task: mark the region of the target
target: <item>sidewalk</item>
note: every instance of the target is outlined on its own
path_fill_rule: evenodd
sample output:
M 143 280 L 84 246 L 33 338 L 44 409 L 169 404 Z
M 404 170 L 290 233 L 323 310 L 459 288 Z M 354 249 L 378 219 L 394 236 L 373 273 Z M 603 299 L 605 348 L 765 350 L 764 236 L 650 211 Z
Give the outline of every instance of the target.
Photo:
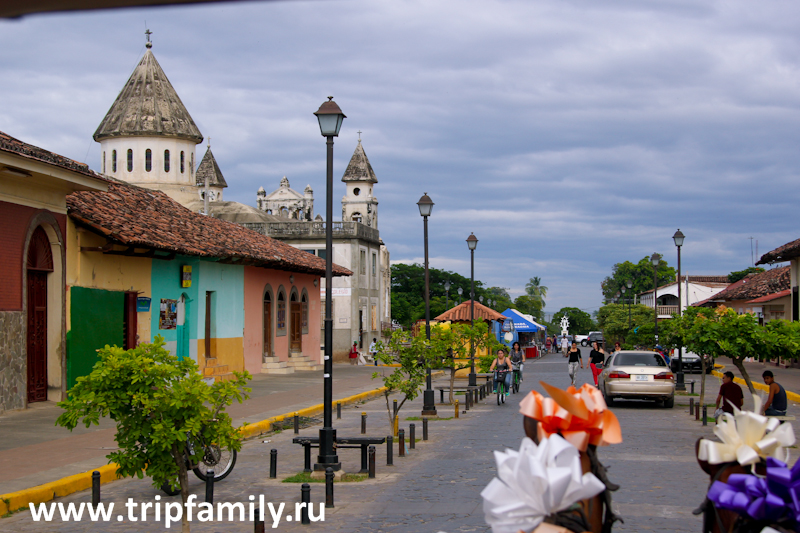
M 0 470 L 4 473 L 0 489 L 0 494 L 18 491 L 84 472 L 107 464 L 106 455 L 116 448 L 114 423 L 106 418 L 98 425 L 87 429 L 81 424 L 71 432 L 54 424 L 62 410 L 53 402 L 34 403 L 29 409 L 4 413 L 0 419 Z M 252 391 L 248 400 L 242 404 L 235 404 L 227 408 L 236 426 L 299 410 L 320 403 L 323 395 L 322 371 L 297 373 L 286 375 L 256 374 L 249 384 Z M 381 379 L 372 379 L 372 373 L 382 367 L 341 365 L 337 364 L 334 368 L 333 391 L 334 400 L 382 387 Z
M 788 400 L 796 402 L 800 400 L 800 369 L 794 368 L 787 368 L 777 367 L 773 364 L 757 362 L 745 362 L 744 366 L 756 390 L 762 392 L 767 389 L 763 381 L 762 374 L 765 370 L 769 370 L 773 372 L 776 382 L 782 385 L 787 392 Z M 716 362 L 725 366 L 723 369 L 716 369 L 722 372 L 729 371 L 733 372 L 737 378 L 741 378 L 741 373 L 731 361 L 729 358 L 718 358 Z

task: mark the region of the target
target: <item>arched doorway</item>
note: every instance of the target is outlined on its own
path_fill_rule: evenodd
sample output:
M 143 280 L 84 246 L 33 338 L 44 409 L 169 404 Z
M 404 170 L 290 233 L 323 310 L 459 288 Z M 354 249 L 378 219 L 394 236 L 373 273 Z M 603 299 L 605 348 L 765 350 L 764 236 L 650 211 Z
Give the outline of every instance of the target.
M 273 348 L 272 345 L 272 306 L 271 295 L 269 291 L 266 291 L 264 295 L 263 304 L 263 357 L 271 357 Z
M 298 300 L 297 293 L 293 291 L 291 295 L 290 310 L 290 352 L 302 352 L 302 305 Z
M 47 345 L 48 329 L 47 325 L 48 307 L 47 276 L 54 271 L 52 251 L 49 238 L 43 228 L 40 226 L 35 229 L 30 241 L 27 258 L 27 399 L 28 403 L 47 401 Z

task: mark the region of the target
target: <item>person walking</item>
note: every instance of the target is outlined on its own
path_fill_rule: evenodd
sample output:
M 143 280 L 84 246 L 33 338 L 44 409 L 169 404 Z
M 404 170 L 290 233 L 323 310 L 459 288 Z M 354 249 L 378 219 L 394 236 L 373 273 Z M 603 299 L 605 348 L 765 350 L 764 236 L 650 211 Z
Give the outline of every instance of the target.
M 762 377 L 765 383 L 769 388 L 769 395 L 763 407 L 764 415 L 769 416 L 786 416 L 787 404 L 787 395 L 784 387 L 774 381 L 774 374 L 769 369 L 763 372 Z
M 357 341 L 354 341 L 351 349 L 349 353 L 349 358 L 351 366 L 352 365 L 356 365 L 358 356 Z
M 374 366 L 378 366 L 376 355 L 377 355 L 377 339 L 373 338 L 372 342 L 369 347 L 368 352 L 370 356 L 373 360 Z
M 521 350 L 520 342 L 515 341 L 509 354 L 512 364 L 512 369 L 520 371 L 519 372 L 520 383 L 522 379 L 523 364 L 526 359 L 524 351 Z
M 584 366 L 583 364 L 581 352 L 577 347 L 577 343 L 573 340 L 571 347 L 564 356 L 569 357 L 568 362 L 568 370 L 570 377 L 572 386 L 574 386 L 578 370 L 578 364 L 582 370 Z
M 562 353 L 565 357 L 569 349 L 570 345 L 569 344 L 569 340 L 567 336 L 568 335 L 562 335 L 561 343 L 561 347 Z
M 605 353 L 602 347 L 598 347 L 598 342 L 594 341 L 592 344 L 592 348 L 590 355 L 589 362 L 592 373 L 595 387 L 598 385 L 598 376 L 603 370 L 596 365 L 602 365 L 605 361 Z
M 722 380 L 723 382 L 720 388 L 716 402 L 716 409 L 720 409 L 724 412 L 733 414 L 734 410 L 734 405 L 737 409 L 741 409 L 743 405 L 743 393 L 741 388 L 738 384 L 734 383 L 734 374 L 728 371 L 723 374 Z
M 550 353 L 550 352 L 552 345 L 552 341 L 549 336 L 548 338 L 547 336 L 545 344 L 546 353 Z

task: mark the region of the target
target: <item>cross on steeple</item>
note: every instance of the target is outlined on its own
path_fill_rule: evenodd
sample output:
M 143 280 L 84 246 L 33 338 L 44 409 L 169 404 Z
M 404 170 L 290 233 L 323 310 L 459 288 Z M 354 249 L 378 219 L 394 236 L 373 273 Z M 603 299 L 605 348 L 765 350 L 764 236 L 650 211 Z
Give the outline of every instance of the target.
M 361 142 L 361 133 L 363 132 L 359 131 L 357 132 L 359 136 L 358 141 Z
M 152 43 L 150 40 L 150 36 L 152 33 L 149 29 L 149 28 L 145 30 L 146 40 L 146 46 L 147 48 L 151 48 L 152 47 Z
M 210 150 L 211 137 L 209 136 L 207 140 L 207 148 Z

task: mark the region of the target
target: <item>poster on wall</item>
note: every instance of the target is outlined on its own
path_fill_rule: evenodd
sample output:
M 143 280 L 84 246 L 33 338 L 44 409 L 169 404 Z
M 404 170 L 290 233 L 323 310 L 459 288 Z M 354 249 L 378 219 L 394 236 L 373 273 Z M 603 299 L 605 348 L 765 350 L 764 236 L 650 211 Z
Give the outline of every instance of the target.
M 170 329 L 176 329 L 177 321 L 177 300 L 173 299 L 161 299 L 159 319 L 159 329 L 167 330 Z

